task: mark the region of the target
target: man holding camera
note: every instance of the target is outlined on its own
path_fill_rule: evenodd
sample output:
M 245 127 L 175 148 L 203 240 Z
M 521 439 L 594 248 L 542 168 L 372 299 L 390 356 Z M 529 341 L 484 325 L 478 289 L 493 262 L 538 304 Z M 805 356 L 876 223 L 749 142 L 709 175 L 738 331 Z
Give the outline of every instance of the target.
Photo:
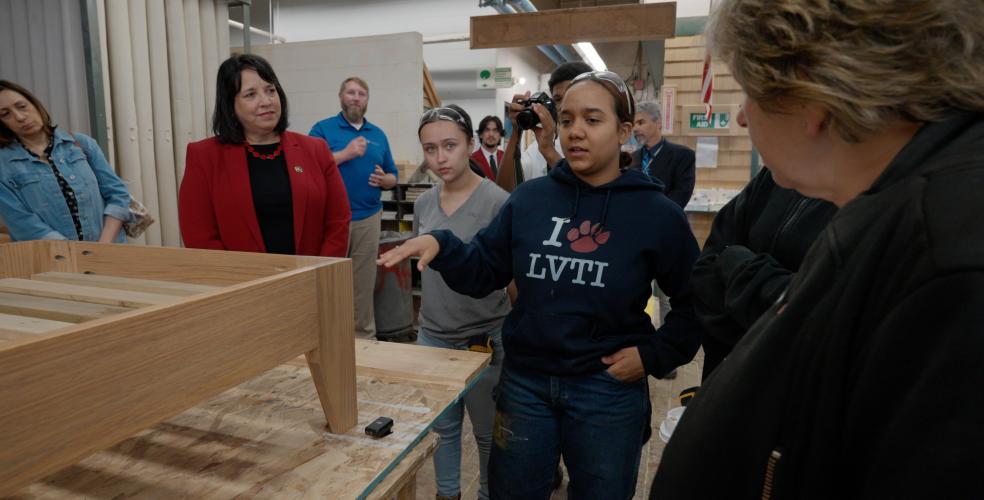
M 560 64 L 552 73 L 548 84 L 551 96 L 546 96 L 541 93 L 531 96 L 530 93 L 514 95 L 509 107 L 508 115 L 512 123 L 512 133 L 509 138 L 496 181 L 499 186 L 508 192 L 512 192 L 520 182 L 546 175 L 550 168 L 562 159 L 561 150 L 556 130 L 555 112 L 560 108 L 564 95 L 572 80 L 579 74 L 592 71 L 588 64 L 579 61 Z M 522 166 L 522 179 L 517 179 L 514 156 L 524 124 L 529 125 L 534 132 L 536 143 L 532 144 L 523 151 L 520 159 Z M 524 118 L 517 121 L 517 115 L 528 109 Z M 551 99 L 554 107 L 554 116 L 548 107 Z

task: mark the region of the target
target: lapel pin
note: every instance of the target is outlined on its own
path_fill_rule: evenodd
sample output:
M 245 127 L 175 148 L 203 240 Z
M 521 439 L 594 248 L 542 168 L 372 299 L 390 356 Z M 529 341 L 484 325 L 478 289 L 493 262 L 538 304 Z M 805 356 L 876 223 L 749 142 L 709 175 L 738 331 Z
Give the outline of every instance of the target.
M 295 166 L 294 168 L 295 172 L 299 173 L 303 173 L 304 171 L 304 169 L 300 166 Z

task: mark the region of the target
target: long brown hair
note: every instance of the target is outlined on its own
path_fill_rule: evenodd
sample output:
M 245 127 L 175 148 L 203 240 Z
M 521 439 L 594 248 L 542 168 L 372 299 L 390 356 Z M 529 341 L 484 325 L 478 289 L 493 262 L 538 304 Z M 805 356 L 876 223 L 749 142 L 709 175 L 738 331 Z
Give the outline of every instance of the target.
M 50 137 L 53 133 L 54 127 L 51 122 L 50 116 L 46 109 L 38 98 L 25 88 L 12 82 L 5 80 L 0 80 L 0 91 L 9 90 L 20 94 L 30 102 L 38 111 L 41 117 L 43 130 Z M 17 135 L 4 124 L 0 121 L 0 148 L 6 148 L 17 141 Z

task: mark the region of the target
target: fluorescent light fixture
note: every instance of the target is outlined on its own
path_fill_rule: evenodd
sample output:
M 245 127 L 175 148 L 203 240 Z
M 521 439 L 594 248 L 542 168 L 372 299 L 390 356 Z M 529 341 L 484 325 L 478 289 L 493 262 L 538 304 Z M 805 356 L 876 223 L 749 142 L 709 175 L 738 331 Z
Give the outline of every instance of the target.
M 574 44 L 574 47 L 577 53 L 591 65 L 596 71 L 603 71 L 607 70 L 607 67 L 602 59 L 590 42 L 579 42 Z

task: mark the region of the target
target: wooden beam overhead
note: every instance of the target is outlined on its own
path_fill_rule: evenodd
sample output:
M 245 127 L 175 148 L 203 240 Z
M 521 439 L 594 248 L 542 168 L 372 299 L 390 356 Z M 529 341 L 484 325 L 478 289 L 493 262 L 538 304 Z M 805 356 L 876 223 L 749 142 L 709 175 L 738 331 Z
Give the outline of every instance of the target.
M 470 49 L 479 49 L 561 44 L 570 44 L 578 42 L 627 42 L 665 39 L 674 37 L 676 20 L 676 3 L 637 4 L 552 10 L 524 13 L 470 17 Z

